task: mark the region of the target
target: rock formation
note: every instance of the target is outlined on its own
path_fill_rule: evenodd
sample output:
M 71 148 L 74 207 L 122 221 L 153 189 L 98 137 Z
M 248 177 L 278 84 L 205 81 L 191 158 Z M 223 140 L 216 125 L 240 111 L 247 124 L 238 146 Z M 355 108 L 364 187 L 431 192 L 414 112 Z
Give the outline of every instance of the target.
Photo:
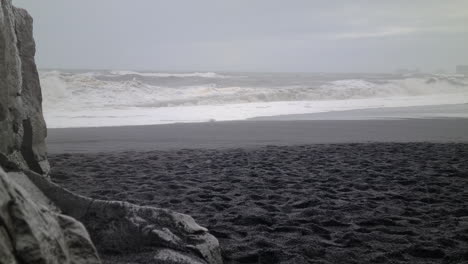
M 208 233 L 208 230 L 198 225 L 193 218 L 187 215 L 174 212 L 169 210 L 151 207 L 134 205 L 126 202 L 97 200 L 78 195 L 64 189 L 38 174 L 31 171 L 26 171 L 28 178 L 38 188 L 46 194 L 48 198 L 66 214 L 79 220 L 87 227 L 93 241 L 100 252 L 118 252 L 129 253 L 154 252 L 153 258 L 160 261 L 171 260 L 167 263 L 202 263 L 208 263 L 213 264 L 222 263 L 218 241 L 215 237 Z
M 163 209 L 133 205 L 125 202 L 96 200 L 74 194 L 48 180 L 49 164 L 47 160 L 45 143 L 46 127 L 42 113 L 40 84 L 34 59 L 35 45 L 32 35 L 32 19 L 26 11 L 13 7 L 10 0 L 0 0 L 0 257 L 0 264 L 7 263 L 100 263 L 95 247 L 101 252 L 140 253 L 151 254 L 150 263 L 189 263 L 212 264 L 222 263 L 218 241 L 204 228 L 196 224 L 190 216 Z
M 41 174 L 46 174 L 50 171 L 46 155 L 45 139 L 46 135 L 46 127 L 42 112 L 42 98 L 38 74 L 34 59 L 35 51 L 35 45 L 32 33 L 32 18 L 25 10 L 14 8 L 8 0 L 1 0 L 0 27 L 0 140 L 0 152 L 3 156 L 0 160 L 10 160 L 17 164 L 20 168 L 33 170 Z
M 61 214 L 46 206 L 40 204 L 33 201 L 33 197 L 29 195 L 26 191 L 15 182 L 0 168 L 0 263 L 6 263 L 10 264 L 21 263 L 79 263 L 88 264 L 100 263 L 99 258 L 86 230 L 82 224 L 71 217 Z

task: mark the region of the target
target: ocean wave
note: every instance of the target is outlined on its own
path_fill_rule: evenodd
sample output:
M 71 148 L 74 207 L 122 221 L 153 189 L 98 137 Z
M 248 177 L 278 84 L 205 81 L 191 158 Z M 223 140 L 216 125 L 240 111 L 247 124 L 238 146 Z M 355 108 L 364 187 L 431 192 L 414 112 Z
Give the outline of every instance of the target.
M 220 105 L 240 103 L 295 101 L 344 100 L 353 99 L 405 97 L 436 95 L 468 96 L 468 86 L 467 79 L 458 77 L 442 76 L 413 77 L 397 79 L 351 79 L 324 81 L 315 85 L 297 84 L 264 86 L 256 80 L 249 82 L 242 82 L 243 86 L 232 85 L 232 81 L 228 83 L 211 81 L 207 83 L 177 86 L 167 82 L 159 83 L 154 81 L 146 82 L 142 78 L 131 77 L 122 79 L 100 78 L 106 74 L 100 73 L 67 73 L 56 71 L 40 72 L 44 104 L 44 108 L 62 111 L 82 109 L 105 109 L 131 107 L 163 107 L 209 105 Z
M 210 78 L 228 78 L 228 76 L 223 75 L 212 72 L 204 72 L 182 73 L 162 73 L 158 72 L 154 73 L 150 72 L 143 72 L 127 71 L 122 70 L 118 71 L 110 71 L 110 74 L 113 75 L 121 76 L 126 75 L 135 75 L 147 77 L 158 77 L 162 78 L 175 77 L 184 78 L 189 77 Z

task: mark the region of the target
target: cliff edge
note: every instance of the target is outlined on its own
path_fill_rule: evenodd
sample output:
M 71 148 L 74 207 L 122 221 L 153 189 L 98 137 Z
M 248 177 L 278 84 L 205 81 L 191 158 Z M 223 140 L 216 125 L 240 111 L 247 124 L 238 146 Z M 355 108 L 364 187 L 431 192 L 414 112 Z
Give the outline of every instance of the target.
M 30 169 L 41 174 L 47 174 L 49 170 L 49 164 L 47 160 L 45 140 L 47 131 L 42 112 L 42 97 L 38 74 L 34 59 L 35 53 L 35 44 L 32 33 L 32 18 L 25 10 L 12 7 L 10 1 L 2 0 L 1 5 L 0 23 L 2 23 L 0 29 L 0 135 L 1 139 L 0 144 L 0 162 L 7 160 L 14 161 L 21 169 Z

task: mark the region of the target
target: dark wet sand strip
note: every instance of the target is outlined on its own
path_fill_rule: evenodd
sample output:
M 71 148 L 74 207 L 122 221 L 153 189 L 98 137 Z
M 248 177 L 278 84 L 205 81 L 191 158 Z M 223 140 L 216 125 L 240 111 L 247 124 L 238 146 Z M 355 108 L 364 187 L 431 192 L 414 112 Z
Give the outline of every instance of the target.
M 143 126 L 49 129 L 47 141 L 49 153 L 80 152 L 85 153 L 134 150 L 138 151 L 155 150 L 165 150 L 187 148 L 234 148 L 241 147 L 246 148 L 270 145 L 289 145 L 335 143 L 378 142 L 468 142 L 468 119 L 407 119 L 405 120 L 346 120 L 284 121 L 244 121 L 180 124 Z

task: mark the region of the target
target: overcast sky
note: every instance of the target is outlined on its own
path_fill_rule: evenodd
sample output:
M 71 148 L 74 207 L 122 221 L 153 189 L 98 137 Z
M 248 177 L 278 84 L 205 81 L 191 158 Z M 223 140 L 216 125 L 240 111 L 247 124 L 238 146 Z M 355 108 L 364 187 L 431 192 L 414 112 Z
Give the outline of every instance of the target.
M 370 1 L 256 0 L 85 0 L 12 0 L 15 5 L 25 8 L 33 15 L 36 44 L 38 67 L 50 68 L 113 69 L 199 71 L 289 71 L 312 72 L 384 72 L 393 71 L 397 68 L 419 68 L 425 71 L 443 69 L 452 73 L 456 64 L 468 64 L 468 0 L 406 0 Z

